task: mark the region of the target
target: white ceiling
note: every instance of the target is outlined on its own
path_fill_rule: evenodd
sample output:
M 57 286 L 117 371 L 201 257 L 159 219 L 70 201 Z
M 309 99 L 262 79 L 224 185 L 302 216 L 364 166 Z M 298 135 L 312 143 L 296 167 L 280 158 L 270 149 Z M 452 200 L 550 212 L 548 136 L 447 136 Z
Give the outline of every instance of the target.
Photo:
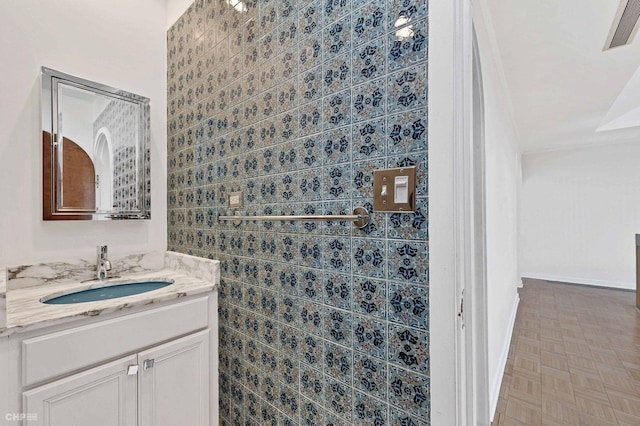
M 640 35 L 629 45 L 602 51 L 619 4 L 619 0 L 485 0 L 485 5 L 491 17 L 516 124 L 523 152 L 566 148 L 572 146 L 636 140 L 640 143 L 640 116 L 633 127 L 597 132 L 598 127 L 625 116 L 619 122 L 629 126 L 629 112 L 640 107 L 640 72 L 636 83 L 629 81 L 640 66 Z M 620 100 L 615 108 L 611 108 L 620 95 Z

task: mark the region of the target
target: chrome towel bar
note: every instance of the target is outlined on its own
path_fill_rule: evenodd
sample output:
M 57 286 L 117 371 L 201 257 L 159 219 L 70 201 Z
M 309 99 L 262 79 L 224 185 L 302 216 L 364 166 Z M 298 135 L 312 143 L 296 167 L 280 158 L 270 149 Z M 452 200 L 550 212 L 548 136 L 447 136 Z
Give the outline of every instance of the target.
M 266 216 L 268 215 L 261 216 L 241 215 L 237 210 L 234 216 L 222 215 L 218 216 L 218 219 L 224 221 L 234 221 L 235 225 L 239 225 L 241 221 L 351 221 L 358 228 L 365 228 L 369 222 L 370 218 L 369 212 L 363 207 L 359 206 L 353 209 L 353 215 L 282 215 Z

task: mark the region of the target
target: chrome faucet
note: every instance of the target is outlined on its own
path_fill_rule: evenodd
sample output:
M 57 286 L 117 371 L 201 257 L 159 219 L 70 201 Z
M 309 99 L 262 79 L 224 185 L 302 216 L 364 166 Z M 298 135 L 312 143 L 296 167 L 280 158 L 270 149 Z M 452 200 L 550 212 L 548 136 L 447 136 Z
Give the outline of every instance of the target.
M 108 273 L 112 268 L 111 262 L 107 258 L 108 249 L 108 245 L 102 245 L 97 247 L 97 278 L 100 280 L 104 280 L 108 278 Z

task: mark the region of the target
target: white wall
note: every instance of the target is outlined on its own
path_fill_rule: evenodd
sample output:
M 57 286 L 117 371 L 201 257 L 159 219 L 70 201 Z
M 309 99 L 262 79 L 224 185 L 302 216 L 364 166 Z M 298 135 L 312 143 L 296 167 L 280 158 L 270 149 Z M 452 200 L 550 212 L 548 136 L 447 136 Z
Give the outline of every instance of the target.
M 430 328 L 431 368 L 431 424 L 455 424 L 458 411 L 456 393 L 465 391 L 457 388 L 463 373 L 456 364 L 456 339 L 457 315 L 456 276 L 457 272 L 455 198 L 455 160 L 454 143 L 461 125 L 457 120 L 461 108 L 454 89 L 459 76 L 452 71 L 459 65 L 455 59 L 456 46 L 462 43 L 463 37 L 455 20 L 456 8 L 465 9 L 466 0 L 430 3 L 429 98 L 429 184 L 430 206 L 429 218 L 430 276 L 430 323 L 438 325 Z M 484 23 L 481 11 L 474 8 L 473 17 L 479 33 L 485 91 L 487 248 L 489 355 L 489 375 L 493 414 L 508 350 L 518 300 L 516 287 L 519 283 L 517 239 L 518 233 L 518 191 L 520 180 L 519 159 L 515 132 L 500 65 L 493 62 L 497 57 L 495 39 Z
M 0 209 L 0 265 L 10 265 L 43 260 L 56 260 L 78 257 L 93 258 L 97 244 L 109 244 L 112 255 L 147 250 L 162 250 L 166 248 L 166 3 L 159 0 L 112 0 L 107 2 L 95 0 L 63 0 L 55 1 L 21 0 L 0 2 L 0 56 L 3 60 L 0 75 Z M 151 145 L 152 217 L 151 221 L 126 221 L 104 222 L 70 221 L 42 222 L 40 86 L 40 66 L 45 66 L 142 95 L 151 98 Z
M 635 288 L 635 234 L 640 232 L 640 169 L 638 162 L 640 155 L 640 140 L 635 143 L 615 144 L 570 150 L 524 155 L 521 221 L 521 252 L 523 276 L 568 282 L 625 288 Z
M 474 20 L 478 41 L 482 71 L 484 96 L 486 215 L 487 297 L 488 358 L 491 412 L 493 417 L 498 398 L 518 303 L 517 288 L 520 282 L 518 263 L 518 198 L 521 181 L 519 149 L 517 145 L 517 134 L 513 119 L 509 96 L 506 87 L 496 39 L 492 31 L 491 17 L 483 7 L 475 7 Z
M 166 5 L 167 10 L 166 23 L 166 29 L 169 29 L 188 8 L 192 3 L 193 5 L 194 0 L 166 0 L 167 6 Z

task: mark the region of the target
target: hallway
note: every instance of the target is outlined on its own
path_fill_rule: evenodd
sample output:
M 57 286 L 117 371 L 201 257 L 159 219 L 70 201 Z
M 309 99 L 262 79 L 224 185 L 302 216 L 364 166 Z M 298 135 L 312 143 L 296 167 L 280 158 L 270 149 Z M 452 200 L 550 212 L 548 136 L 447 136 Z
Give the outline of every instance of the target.
M 640 312 L 634 307 L 635 293 L 631 292 L 562 284 L 539 280 L 524 279 L 524 286 L 520 291 L 520 302 L 493 426 L 528 425 L 640 425 Z

